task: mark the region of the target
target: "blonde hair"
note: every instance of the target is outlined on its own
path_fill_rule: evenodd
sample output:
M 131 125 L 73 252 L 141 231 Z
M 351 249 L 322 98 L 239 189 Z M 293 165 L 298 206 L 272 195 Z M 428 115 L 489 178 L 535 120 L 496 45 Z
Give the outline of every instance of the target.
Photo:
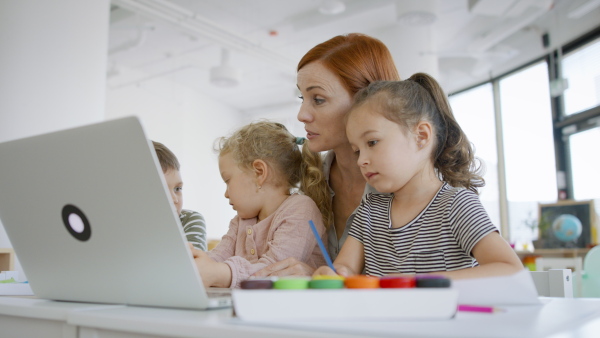
M 179 162 L 177 158 L 172 151 L 163 144 L 159 142 L 152 141 L 154 148 L 160 164 L 163 172 L 165 173 L 170 170 L 175 170 L 180 171 L 180 166 Z
M 231 136 L 218 138 L 215 149 L 221 155 L 231 153 L 235 162 L 243 169 L 251 169 L 254 161 L 259 159 L 264 161 L 274 170 L 273 183 L 279 186 L 286 186 L 289 190 L 297 188 L 312 199 L 319 208 L 323 218 L 323 222 L 327 228 L 333 221 L 331 210 L 331 200 L 327 183 L 322 170 L 322 160 L 318 153 L 311 152 L 305 143 L 301 150 L 295 137 L 282 124 L 268 121 L 257 121 L 249 124 L 235 131 Z
M 383 81 L 375 82 L 358 92 L 354 98 L 354 104 L 348 116 L 357 108 L 369 100 L 374 99 L 378 106 L 377 112 L 383 115 L 387 119 L 398 124 L 406 130 L 410 130 L 421 121 L 427 121 L 431 123 L 436 136 L 431 158 L 437 173 L 442 180 L 455 187 L 465 187 L 477 193 L 477 188 L 485 186 L 485 182 L 482 176 L 482 169 L 480 161 L 474 157 L 474 152 L 471 144 L 459 125 L 454 116 L 445 94 L 435 79 L 427 74 L 423 73 L 416 73 L 407 80 L 401 81 Z

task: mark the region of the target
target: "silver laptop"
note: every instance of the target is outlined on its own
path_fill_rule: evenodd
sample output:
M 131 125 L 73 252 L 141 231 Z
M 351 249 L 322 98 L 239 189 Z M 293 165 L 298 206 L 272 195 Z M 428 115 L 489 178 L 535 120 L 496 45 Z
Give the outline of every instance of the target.
M 172 202 L 158 161 L 152 145 L 145 135 L 139 119 L 133 117 L 120 119 L 12 141 L 0 143 L 0 218 L 36 297 L 55 300 L 199 309 L 231 306 L 230 296 L 209 298 L 193 260 L 181 225 Z

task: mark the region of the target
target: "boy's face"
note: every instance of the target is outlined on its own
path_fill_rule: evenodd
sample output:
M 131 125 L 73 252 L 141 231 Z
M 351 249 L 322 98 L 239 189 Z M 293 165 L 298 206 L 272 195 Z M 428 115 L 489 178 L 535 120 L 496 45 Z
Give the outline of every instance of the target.
M 164 174 L 172 199 L 177 210 L 178 216 L 181 212 L 183 203 L 183 199 L 182 192 L 183 184 L 179 170 L 173 169 L 168 169 Z

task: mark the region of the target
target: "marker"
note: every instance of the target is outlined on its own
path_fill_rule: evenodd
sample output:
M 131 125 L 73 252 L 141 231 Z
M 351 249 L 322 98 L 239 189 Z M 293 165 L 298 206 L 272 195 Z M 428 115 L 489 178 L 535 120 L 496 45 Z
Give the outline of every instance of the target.
M 461 305 L 460 305 L 459 304 L 457 309 L 458 311 L 469 312 L 492 313 L 498 312 L 502 312 L 505 310 L 499 308 L 484 306 Z
M 324 245 L 312 220 L 308 220 L 309 224 L 315 237 L 319 247 L 325 259 L 327 264 L 333 271 L 337 273 L 337 272 L 334 267 L 329 255 Z

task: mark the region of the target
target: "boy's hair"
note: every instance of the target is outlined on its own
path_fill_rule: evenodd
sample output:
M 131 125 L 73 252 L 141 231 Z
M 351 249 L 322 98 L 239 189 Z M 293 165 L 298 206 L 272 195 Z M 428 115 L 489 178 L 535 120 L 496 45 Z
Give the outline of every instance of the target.
M 423 73 L 416 73 L 406 80 L 402 81 L 383 81 L 375 82 L 358 92 L 354 98 L 354 104 L 348 116 L 358 107 L 368 101 L 374 100 L 378 107 L 375 112 L 382 114 L 387 119 L 398 124 L 405 130 L 409 131 L 421 121 L 427 121 L 432 124 L 435 135 L 434 150 L 431 155 L 432 162 L 440 178 L 451 185 L 457 187 L 464 187 L 477 192 L 477 188 L 486 185 L 481 175 L 482 170 L 480 161 L 474 157 L 474 151 L 470 142 L 455 119 L 445 94 L 435 79 L 427 74 Z
M 273 183 L 278 186 L 285 186 L 289 189 L 298 188 L 306 195 L 312 198 L 320 210 L 323 217 L 323 223 L 327 226 L 333 222 L 331 211 L 331 199 L 327 183 L 322 170 L 322 161 L 319 154 L 310 151 L 305 143 L 301 151 L 296 138 L 282 124 L 268 121 L 257 121 L 249 124 L 237 130 L 229 137 L 222 137 L 218 139 L 215 149 L 221 155 L 231 153 L 234 160 L 242 169 L 251 169 L 254 161 L 259 159 L 265 161 L 270 168 L 276 173 L 273 177 Z
M 163 172 L 165 173 L 170 170 L 175 170 L 180 171 L 180 166 L 179 162 L 177 158 L 172 151 L 163 144 L 159 142 L 152 141 L 157 156 Z

